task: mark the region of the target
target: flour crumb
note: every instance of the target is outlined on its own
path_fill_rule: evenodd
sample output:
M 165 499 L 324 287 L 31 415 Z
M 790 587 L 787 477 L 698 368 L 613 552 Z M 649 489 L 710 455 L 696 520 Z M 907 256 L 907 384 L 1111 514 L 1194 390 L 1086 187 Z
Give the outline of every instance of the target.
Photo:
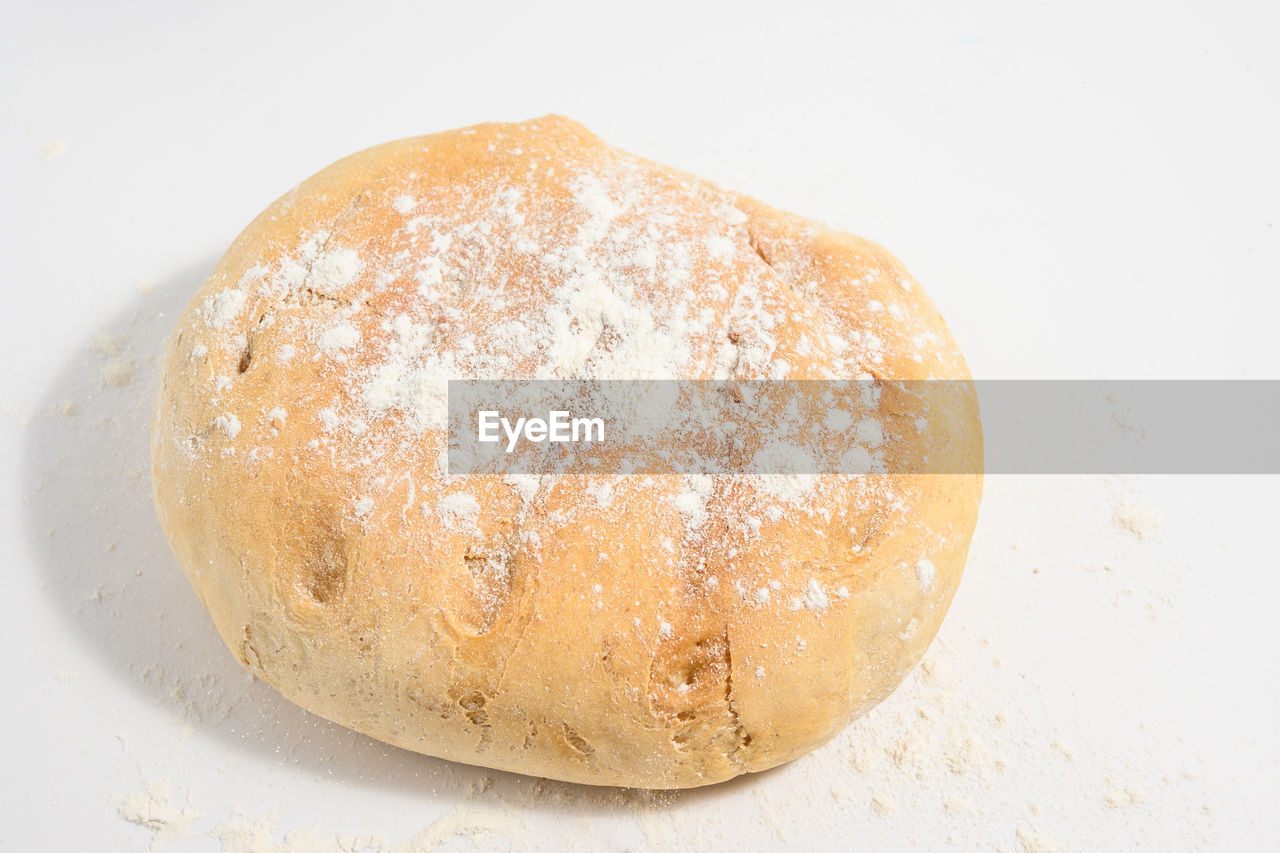
M 104 386 L 119 388 L 126 386 L 131 382 L 134 374 L 134 367 L 133 362 L 127 359 L 112 359 L 102 369 L 102 382 Z
M 701 526 L 707 520 L 706 501 L 712 487 L 712 481 L 710 477 L 701 475 L 694 475 L 686 478 L 687 482 L 687 488 L 673 499 L 677 509 L 684 517 L 686 525 L 689 529 L 695 529 Z
M 886 817 L 894 813 L 897 809 L 897 802 L 893 797 L 885 793 L 881 792 L 873 796 L 870 802 L 871 809 L 876 816 Z
M 520 498 L 523 506 L 527 507 L 538 493 L 541 483 L 540 476 L 535 474 L 514 474 L 505 476 L 503 482 L 515 491 Z
M 123 350 L 125 342 L 121 336 L 106 333 L 95 335 L 91 343 L 91 347 L 95 352 L 104 357 L 112 357 L 120 355 Z
M 220 843 L 222 853 L 276 853 L 279 849 L 274 840 L 274 828 L 266 818 L 251 820 L 236 815 L 217 824 L 211 833 Z
M 1125 498 L 1116 505 L 1112 519 L 1113 523 L 1118 529 L 1131 535 L 1141 541 L 1152 539 L 1160 532 L 1163 526 L 1163 518 L 1156 510 L 1135 498 Z
M 117 799 L 117 814 L 128 822 L 153 830 L 157 842 L 182 835 L 189 825 L 201 816 L 199 812 L 190 806 L 180 810 L 171 805 L 170 783 L 167 779 L 155 782 L 142 791 Z
M 1108 777 L 1107 786 L 1103 796 L 1103 802 L 1108 808 L 1117 809 L 1127 808 L 1141 804 L 1145 798 L 1141 790 L 1133 785 L 1123 783 L 1113 777 Z
M 1055 840 L 1044 835 L 1032 827 L 1022 825 L 1016 828 L 1015 838 L 1026 853 L 1056 853 L 1062 848 Z
M 814 611 L 825 611 L 830 603 L 830 599 L 821 585 L 816 579 L 810 578 L 803 595 L 792 599 L 790 609 L 793 610 L 806 609 Z
M 206 300 L 204 314 L 206 322 L 214 329 L 221 329 L 238 317 L 247 301 L 247 294 L 243 289 L 233 288 L 220 292 Z
M 325 296 L 333 296 L 341 289 L 351 284 L 360 274 L 364 266 L 356 251 L 349 249 L 339 249 L 324 254 L 315 261 L 306 280 L 307 286 L 315 292 Z
M 471 493 L 459 492 L 443 497 L 437 504 L 437 511 L 440 516 L 445 527 L 451 530 L 478 530 L 478 520 L 480 508 L 477 500 Z
M 983 771 L 990 762 L 990 758 L 985 751 L 981 748 L 972 734 L 962 730 L 953 734 L 945 752 L 945 758 L 946 764 L 950 771 L 958 776 L 962 776 Z
M 920 559 L 915 566 L 916 577 L 921 590 L 926 592 L 932 589 L 935 580 L 936 572 L 934 564 L 930 561 L 926 559 Z
M 42 150 L 41 156 L 42 162 L 49 163 L 63 156 L 69 149 L 68 143 L 62 139 L 52 139 L 46 143 Z
M 344 321 L 327 328 L 319 335 L 318 344 L 322 351 L 332 353 L 355 348 L 361 343 L 361 334 L 350 322 Z
M 222 430 L 228 439 L 234 440 L 238 435 L 241 429 L 241 423 L 238 417 L 231 413 L 224 413 L 215 418 L 214 422 L 214 426 Z
M 716 260 L 724 260 L 730 258 L 734 253 L 736 248 L 734 242 L 730 239 L 726 237 L 717 235 L 708 238 L 705 242 L 705 246 L 709 256 Z

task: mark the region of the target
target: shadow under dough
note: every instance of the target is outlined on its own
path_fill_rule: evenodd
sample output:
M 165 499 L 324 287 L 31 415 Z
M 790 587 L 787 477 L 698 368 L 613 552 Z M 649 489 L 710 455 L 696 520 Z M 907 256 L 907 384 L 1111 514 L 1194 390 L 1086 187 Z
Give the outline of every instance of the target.
M 173 712 L 176 721 L 190 723 L 198 736 L 272 764 L 289 763 L 349 784 L 462 799 L 491 785 L 494 795 L 534 807 L 570 807 L 577 813 L 636 808 L 637 792 L 570 784 L 459 764 L 403 750 L 353 732 L 299 708 L 243 670 L 219 638 L 211 620 L 167 546 L 152 504 L 150 465 L 150 431 L 165 337 L 214 264 L 211 260 L 168 277 L 113 318 L 65 361 L 25 433 L 22 490 L 27 499 L 25 527 L 44 576 L 45 587 L 70 629 L 102 666 L 146 699 Z M 752 776 L 714 786 L 641 798 L 650 805 L 669 805 L 739 792 Z M 178 738 L 178 727 L 156 736 Z

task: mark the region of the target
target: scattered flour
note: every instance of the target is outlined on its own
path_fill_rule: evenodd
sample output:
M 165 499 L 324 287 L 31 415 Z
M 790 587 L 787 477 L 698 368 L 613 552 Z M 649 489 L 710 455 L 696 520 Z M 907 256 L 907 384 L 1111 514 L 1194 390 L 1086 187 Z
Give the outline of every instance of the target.
M 364 265 L 357 253 L 351 249 L 334 249 L 316 258 L 306 279 L 306 286 L 318 293 L 328 296 L 332 296 L 355 281 L 361 272 Z
M 52 162 L 63 156 L 69 149 L 69 145 L 65 140 L 59 139 L 53 139 L 46 143 L 42 150 L 41 157 L 42 161 L 46 163 Z
M 936 571 L 934 564 L 927 559 L 921 558 L 915 565 L 915 573 L 917 581 L 922 591 L 930 591 L 935 583 Z
M 441 499 L 437 505 L 437 510 L 444 525 L 451 530 L 467 530 L 474 531 L 478 529 L 478 521 L 480 509 L 478 501 L 472 494 L 465 492 L 456 492 Z
M 134 374 L 134 366 L 132 361 L 125 359 L 112 359 L 105 364 L 102 369 L 102 382 L 104 386 L 119 388 L 126 386 L 132 381 Z
M 328 328 L 321 332 L 317 343 L 321 350 L 331 354 L 344 350 L 353 349 L 359 345 L 361 341 L 360 332 L 349 322 L 343 321 Z
M 222 431 L 228 439 L 234 440 L 241 431 L 241 423 L 239 419 L 235 414 L 229 413 L 223 413 L 214 419 L 214 426 Z
M 816 579 L 810 577 L 802 595 L 792 599 L 790 609 L 795 610 L 805 609 L 817 611 L 825 611 L 831 603 L 831 598 Z M 843 598 L 848 596 L 848 592 L 842 589 L 836 593 L 836 597 Z
M 202 815 L 191 806 L 180 809 L 171 804 L 170 782 L 166 779 L 152 783 L 144 790 L 119 798 L 116 805 L 118 815 L 125 820 L 153 831 L 152 850 L 160 848 L 167 842 L 185 835 L 190 825 Z
M 1015 837 L 1022 850 L 1026 853 L 1056 853 L 1062 849 L 1057 841 L 1043 834 L 1035 828 L 1021 824 L 1016 830 Z
M 527 825 L 511 807 L 485 804 L 455 806 L 416 834 L 399 842 L 390 841 L 377 834 L 339 834 L 319 828 L 298 829 L 285 832 L 281 841 L 276 841 L 278 831 L 268 818 L 249 818 L 240 813 L 222 821 L 209 833 L 221 843 L 221 853 L 361 853 L 424 853 L 444 847 L 455 849 L 451 842 L 465 840 L 482 849 L 511 849 L 527 835 Z
M 1114 525 L 1120 530 L 1140 540 L 1144 541 L 1157 537 L 1163 526 L 1163 518 L 1156 510 L 1135 498 L 1122 498 L 1115 507 L 1112 519 Z
M 231 288 L 220 292 L 206 300 L 205 307 L 205 319 L 213 329 L 222 329 L 239 316 L 247 300 L 248 296 L 244 290 L 237 288 Z

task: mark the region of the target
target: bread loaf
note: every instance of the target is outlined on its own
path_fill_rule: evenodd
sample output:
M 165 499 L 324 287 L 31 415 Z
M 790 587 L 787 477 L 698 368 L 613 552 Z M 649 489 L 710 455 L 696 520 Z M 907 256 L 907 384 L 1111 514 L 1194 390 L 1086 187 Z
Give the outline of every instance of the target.
M 982 477 L 885 474 L 802 478 L 448 476 L 444 460 L 445 378 L 967 378 L 966 367 L 935 307 L 898 262 L 881 248 L 609 146 L 573 121 L 550 117 L 517 124 L 488 124 L 375 146 L 328 167 L 276 201 L 240 234 L 179 320 L 167 344 L 152 442 L 155 503 L 172 548 L 228 647 L 249 671 L 313 713 L 406 749 L 479 765 L 589 784 L 669 788 L 703 785 L 780 764 L 815 748 L 888 695 L 925 652 L 957 587 L 977 513 Z M 976 403 L 964 402 L 949 443 L 976 461 L 982 454 Z M 881 440 L 875 422 L 855 426 L 869 445 Z

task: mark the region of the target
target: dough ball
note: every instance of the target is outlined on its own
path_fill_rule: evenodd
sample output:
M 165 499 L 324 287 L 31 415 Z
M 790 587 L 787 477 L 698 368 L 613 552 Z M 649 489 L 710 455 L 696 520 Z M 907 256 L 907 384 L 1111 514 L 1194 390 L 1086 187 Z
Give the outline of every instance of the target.
M 884 249 L 611 147 L 571 120 L 551 117 L 517 124 L 490 124 L 379 145 L 323 169 L 270 206 L 238 237 L 184 313 L 168 341 L 152 443 L 156 507 L 173 549 L 228 647 L 247 668 L 302 708 L 405 749 L 489 767 L 590 784 L 663 788 L 699 786 L 778 765 L 819 746 L 893 690 L 931 642 L 959 581 L 981 496 L 979 475 L 506 477 L 448 476 L 444 461 L 447 378 L 969 378 L 951 335 L 925 293 Z M 953 406 L 946 446 L 964 460 L 982 459 L 977 406 L 970 393 Z M 851 425 L 873 446 L 879 423 Z

